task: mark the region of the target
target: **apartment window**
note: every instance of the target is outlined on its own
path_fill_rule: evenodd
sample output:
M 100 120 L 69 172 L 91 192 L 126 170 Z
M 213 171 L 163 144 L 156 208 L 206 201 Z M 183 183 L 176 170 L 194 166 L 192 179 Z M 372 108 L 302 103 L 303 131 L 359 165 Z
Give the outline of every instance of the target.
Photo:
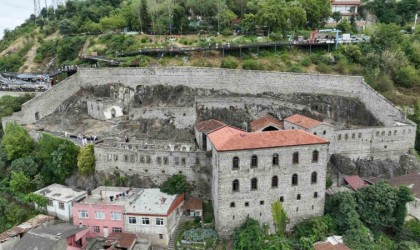
M 292 163 L 294 164 L 298 164 L 299 162 L 299 153 L 298 152 L 294 152 L 293 155 Z
M 121 213 L 117 212 L 111 212 L 111 220 L 121 220 Z
M 232 184 L 232 191 L 239 191 L 239 180 L 235 179 Z
M 264 201 L 262 199 L 260 202 L 260 205 L 264 205 Z
M 136 217 L 129 217 L 128 220 L 129 224 L 136 224 L 137 222 Z
M 297 200 L 300 200 L 301 198 L 301 194 L 298 194 L 297 196 Z
M 174 159 L 175 161 L 175 165 L 179 165 L 179 157 L 175 157 Z
M 105 213 L 103 212 L 95 211 L 95 219 L 105 219 Z
M 142 219 L 142 224 L 145 225 L 149 225 L 150 223 L 150 222 L 149 218 L 145 217 L 143 218 Z
M 115 154 L 114 157 L 114 161 L 118 161 L 118 155 Z
M 181 158 L 181 161 L 182 165 L 186 165 L 186 158 Z
M 48 200 L 48 206 L 52 207 L 53 205 L 53 200 Z
M 248 207 L 249 206 L 249 202 L 245 202 L 245 207 Z
M 232 169 L 239 169 L 239 157 L 235 156 L 234 158 L 233 156 L 232 165 Z
M 313 184 L 317 183 L 317 173 L 315 172 L 314 171 L 311 175 L 311 184 Z
M 298 175 L 297 174 L 293 174 L 292 177 L 292 185 L 294 186 L 298 185 Z
M 140 161 L 141 163 L 145 163 L 145 157 L 144 156 L 140 156 Z
M 282 195 L 279 200 L 281 201 L 279 202 L 284 202 L 284 197 Z
M 156 218 L 156 225 L 161 226 L 163 226 L 164 222 L 163 224 L 163 218 Z
M 320 153 L 316 150 L 315 149 L 312 153 L 312 162 L 318 162 L 319 154 Z
M 93 231 L 96 233 L 100 233 L 100 227 L 98 226 L 93 226 Z
M 314 192 L 314 198 L 318 198 L 318 193 L 316 192 Z
M 151 162 L 151 157 L 150 156 L 146 156 L 146 163 L 150 164 Z
M 278 176 L 273 176 L 272 179 L 272 185 L 271 183 L 272 187 L 273 188 L 277 188 L 278 186 Z
M 124 155 L 124 162 L 128 162 L 129 156 L 128 155 Z
M 168 163 L 168 157 L 163 157 L 163 162 L 166 166 Z
M 63 202 L 59 202 L 59 209 L 64 210 L 65 210 L 64 203 Z
M 255 155 L 254 154 L 251 158 L 251 168 L 256 168 L 258 165 L 258 157 Z
M 88 211 L 84 210 L 79 210 L 79 218 L 88 218 Z
M 161 165 L 160 164 L 162 163 L 162 158 L 161 157 L 157 157 L 157 164 Z
M 112 232 L 118 232 L 116 233 L 121 232 L 122 232 L 122 228 L 118 227 L 112 227 Z
M 258 183 L 257 178 L 252 178 L 251 181 L 251 190 L 257 190 L 258 186 Z
M 272 163 L 274 166 L 280 165 L 279 164 L 279 155 L 277 154 L 273 154 Z
M 159 234 L 159 239 L 163 239 L 163 234 Z
M 326 131 L 324 129 L 323 134 L 324 135 L 326 135 Z
M 231 208 L 235 207 L 235 202 L 231 202 L 230 205 L 230 207 L 233 207 Z

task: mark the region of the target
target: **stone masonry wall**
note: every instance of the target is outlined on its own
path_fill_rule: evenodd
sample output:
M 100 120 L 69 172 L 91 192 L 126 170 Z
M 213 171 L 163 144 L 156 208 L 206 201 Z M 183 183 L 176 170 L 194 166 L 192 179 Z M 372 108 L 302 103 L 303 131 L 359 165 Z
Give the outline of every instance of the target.
M 273 232 L 274 229 L 271 208 L 271 204 L 283 197 L 282 204 L 290 221 L 286 228 L 290 228 L 299 222 L 310 217 L 322 215 L 324 210 L 326 171 L 326 167 L 328 159 L 328 144 L 323 144 L 292 147 L 283 147 L 264 149 L 218 152 L 213 149 L 213 181 L 219 185 L 213 185 L 213 198 L 216 228 L 220 235 L 231 235 L 236 227 L 240 226 L 248 216 L 268 225 Z M 251 157 L 254 154 L 258 156 L 258 168 L 250 168 Z M 239 157 L 239 170 L 232 170 L 232 160 L 235 155 Z M 251 190 L 251 179 L 255 176 L 258 180 L 258 190 Z M 292 156 L 294 152 L 299 152 L 299 164 L 292 164 Z M 274 153 L 279 154 L 279 166 L 273 166 L 272 158 Z M 239 180 L 239 191 L 232 191 L 232 183 L 235 179 Z M 318 162 L 312 162 L 312 153 L 316 149 L 319 153 Z M 298 185 L 292 186 L 292 174 L 298 174 Z M 272 187 L 272 179 L 274 175 L 278 176 L 278 187 Z M 317 183 L 311 183 L 311 176 L 313 172 L 317 172 Z M 317 191 L 317 198 L 313 196 Z M 300 199 L 296 198 L 300 193 Z M 235 206 L 231 207 L 233 201 Z

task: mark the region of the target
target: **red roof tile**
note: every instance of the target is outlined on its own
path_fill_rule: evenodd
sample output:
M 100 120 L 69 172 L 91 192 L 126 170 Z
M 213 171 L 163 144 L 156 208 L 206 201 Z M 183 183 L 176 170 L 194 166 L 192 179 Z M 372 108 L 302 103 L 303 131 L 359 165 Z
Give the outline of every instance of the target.
M 350 186 L 354 191 L 356 191 L 361 188 L 365 186 L 366 186 L 370 185 L 358 176 L 356 175 L 354 176 L 345 176 L 344 178 L 345 180 Z
M 343 244 L 338 244 L 334 245 L 329 242 L 319 242 L 314 244 L 314 249 L 317 250 L 351 250 L 350 248 Z
M 268 114 L 264 116 L 251 122 L 250 124 L 251 128 L 252 131 L 256 131 L 266 127 L 270 125 L 275 125 L 273 126 L 277 127 L 281 129 L 284 129 L 284 123 L 279 121 L 270 115 Z
M 131 247 L 134 243 L 135 244 L 136 239 L 136 235 L 131 233 L 113 232 L 107 237 L 107 238 L 104 244 L 107 247 L 113 246 L 119 249 L 123 248 L 127 249 Z
M 302 130 L 289 130 L 269 131 L 262 133 L 249 133 L 230 127 L 226 126 L 209 134 L 209 138 L 217 151 L 224 151 L 241 150 L 263 148 L 281 147 L 314 144 L 324 144 L 330 142 L 327 140 L 319 137 Z
M 226 124 L 220 121 L 213 119 L 209 119 L 211 120 L 202 121 L 196 124 L 195 127 L 197 131 L 207 133 L 213 131 L 226 125 Z
M 302 115 L 296 114 L 284 119 L 284 120 L 297 125 L 301 126 L 301 127 L 309 129 L 317 126 L 321 124 L 322 122 L 319 121 Z
M 409 187 L 415 197 L 420 199 L 420 172 L 414 172 L 409 174 L 397 177 L 387 180 L 388 183 L 393 186 L 400 186 L 404 185 Z
M 203 208 L 203 200 L 200 198 L 192 198 L 194 199 L 189 199 L 184 201 L 184 209 L 186 210 L 191 209 L 198 210 L 202 210 Z

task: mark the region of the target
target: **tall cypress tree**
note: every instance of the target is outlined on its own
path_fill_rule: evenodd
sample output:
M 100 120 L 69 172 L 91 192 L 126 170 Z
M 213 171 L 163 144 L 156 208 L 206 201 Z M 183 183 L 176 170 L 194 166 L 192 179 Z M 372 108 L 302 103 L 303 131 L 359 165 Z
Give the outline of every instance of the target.
M 149 13 L 147 4 L 147 0 L 141 0 L 140 8 L 139 13 L 140 19 L 140 23 L 141 31 L 147 33 L 148 33 L 150 24 L 151 24 L 151 18 Z

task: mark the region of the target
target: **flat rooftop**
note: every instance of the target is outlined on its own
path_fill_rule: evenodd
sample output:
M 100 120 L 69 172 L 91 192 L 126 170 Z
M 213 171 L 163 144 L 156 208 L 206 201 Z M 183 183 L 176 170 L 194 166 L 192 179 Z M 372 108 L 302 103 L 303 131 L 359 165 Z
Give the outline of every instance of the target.
M 128 204 L 132 201 L 137 197 L 138 193 L 142 191 L 142 189 L 125 187 L 118 187 L 100 186 L 92 191 L 92 195 L 87 195 L 85 199 L 84 199 L 79 203 L 96 204 L 119 205 L 124 206 Z
M 130 214 L 140 214 L 166 215 L 170 214 L 184 199 L 183 195 L 170 195 L 162 192 L 157 187 L 153 189 L 144 189 L 139 193 L 137 197 L 126 209 L 126 213 Z
M 81 190 L 74 188 L 73 188 L 59 184 L 52 184 L 35 192 L 33 193 L 40 195 L 41 195 L 49 199 L 56 200 L 63 202 L 68 202 L 74 200 L 78 201 L 86 195 L 86 191 Z

